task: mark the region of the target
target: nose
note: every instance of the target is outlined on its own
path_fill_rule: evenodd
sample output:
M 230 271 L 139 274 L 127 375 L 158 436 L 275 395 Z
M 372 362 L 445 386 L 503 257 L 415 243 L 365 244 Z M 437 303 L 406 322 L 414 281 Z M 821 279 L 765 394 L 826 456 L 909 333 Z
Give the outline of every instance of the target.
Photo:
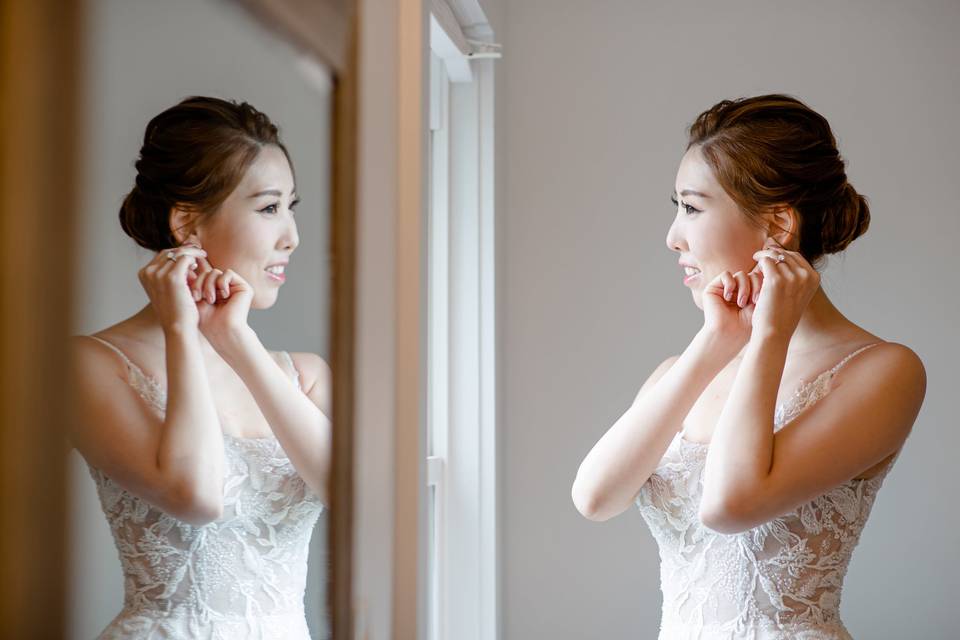
M 284 250 L 292 252 L 299 245 L 299 239 L 296 222 L 292 215 L 288 217 L 289 221 L 285 228 L 280 240 L 280 244 Z
M 666 236 L 666 244 L 669 249 L 673 251 L 679 252 L 683 251 L 681 244 L 681 235 L 678 228 L 677 220 L 675 219 L 671 225 Z

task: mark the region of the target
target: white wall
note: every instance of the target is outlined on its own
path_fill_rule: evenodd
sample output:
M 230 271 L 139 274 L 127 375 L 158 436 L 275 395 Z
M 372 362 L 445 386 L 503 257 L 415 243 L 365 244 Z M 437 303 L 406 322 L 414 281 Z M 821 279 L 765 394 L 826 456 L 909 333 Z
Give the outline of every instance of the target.
M 660 617 L 659 560 L 655 543 L 635 508 L 604 524 L 583 520 L 571 503 L 570 488 L 580 460 L 628 405 L 642 382 L 662 358 L 682 351 L 702 322 L 664 239 L 676 209 L 668 201 L 686 140 L 685 129 L 698 113 L 721 99 L 772 92 L 793 93 L 826 116 L 837 134 L 853 185 L 871 200 L 870 230 L 842 255 L 830 258 L 823 287 L 846 316 L 885 339 L 908 345 L 922 357 L 929 375 L 926 402 L 901 457 L 884 484 L 848 571 L 841 608 L 843 618 L 856 638 L 946 638 L 951 633 L 958 572 L 955 458 L 960 439 L 951 410 L 952 374 L 960 355 L 955 255 L 960 229 L 954 194 L 960 157 L 960 46 L 960 4 L 951 1 L 807 3 L 755 1 L 735 3 L 582 2 L 573 0 L 502 0 L 483 3 L 505 52 L 498 66 L 498 167 L 501 307 L 500 330 L 503 639 L 655 638 Z
M 134 183 L 134 164 L 148 119 L 187 96 L 197 94 L 245 100 L 266 113 L 277 124 L 294 162 L 301 203 L 297 215 L 300 244 L 288 267 L 288 279 L 274 308 L 252 312 L 250 323 L 269 348 L 315 352 L 328 359 L 329 248 L 328 244 L 330 86 L 309 84 L 297 64 L 297 55 L 252 21 L 247 14 L 224 0 L 166 0 L 162 3 L 145 0 L 95 0 L 89 3 L 85 88 L 87 92 L 83 216 L 79 249 L 81 266 L 74 278 L 83 300 L 73 333 L 92 333 L 131 315 L 148 302 L 135 273 L 153 256 L 122 233 L 118 218 L 119 204 Z M 121 610 L 123 591 L 120 563 L 91 478 L 82 459 L 75 450 L 70 456 L 73 493 L 71 528 L 73 567 L 70 631 L 75 638 L 92 638 Z M 326 581 L 326 513 L 319 520 L 312 539 L 306 598 L 308 623 L 315 638 L 326 636 L 324 609 Z

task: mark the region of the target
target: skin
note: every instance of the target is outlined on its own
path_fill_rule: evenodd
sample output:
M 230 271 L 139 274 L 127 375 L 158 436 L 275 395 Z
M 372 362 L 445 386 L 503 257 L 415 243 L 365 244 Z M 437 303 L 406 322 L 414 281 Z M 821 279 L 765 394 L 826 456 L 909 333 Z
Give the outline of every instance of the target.
M 926 384 L 925 369 L 916 354 L 903 345 L 883 341 L 846 319 L 831 303 L 820 286 L 820 276 L 797 250 L 798 215 L 788 204 L 765 211 L 762 226 L 752 225 L 716 180 L 697 147 L 690 148 L 680 162 L 675 187 L 678 209 L 666 238 L 667 246 L 703 273 L 688 282 L 695 305 L 703 311 L 704 325 L 682 354 L 664 360 L 641 386 L 631 407 L 610 427 L 581 463 L 571 493 L 578 510 L 588 519 L 605 520 L 629 508 L 679 430 L 687 440 L 709 443 L 699 516 L 706 526 L 724 533 L 737 533 L 769 521 L 856 477 L 868 477 L 881 470 L 902 446 L 922 405 Z M 882 342 L 852 359 L 835 375 L 830 393 L 774 434 L 774 410 L 803 381 L 809 381 L 860 346 Z
M 106 347 L 88 339 L 74 338 L 78 379 L 98 381 L 81 385 L 82 428 L 72 434 L 73 443 L 87 459 L 129 490 L 182 519 L 200 524 L 216 519 L 222 512 L 223 432 L 241 438 L 275 436 L 308 487 L 326 502 L 330 439 L 330 371 L 324 360 L 314 353 L 291 352 L 304 392 L 296 388 L 278 354 L 266 350 L 246 321 L 250 308 L 267 309 L 275 304 L 281 284 L 265 272 L 266 266 L 288 260 L 299 243 L 293 209 L 296 198 L 292 171 L 281 149 L 271 145 L 263 147 L 239 184 L 212 216 L 203 220 L 193 212 L 172 208 L 169 224 L 181 246 L 174 248 L 175 262 L 162 250 L 137 274 L 150 300 L 137 314 L 96 334 L 120 347 L 135 363 L 167 388 L 167 408 L 163 424 L 143 412 L 143 404 L 126 381 L 126 370 Z

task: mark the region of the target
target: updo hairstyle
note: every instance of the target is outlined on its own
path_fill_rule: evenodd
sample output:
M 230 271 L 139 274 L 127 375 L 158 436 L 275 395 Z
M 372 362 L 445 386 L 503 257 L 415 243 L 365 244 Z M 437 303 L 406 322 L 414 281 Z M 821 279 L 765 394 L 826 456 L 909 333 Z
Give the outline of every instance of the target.
M 788 205 L 794 208 L 799 218 L 799 251 L 818 271 L 825 255 L 840 252 L 868 229 L 870 218 L 868 203 L 847 180 L 844 161 L 839 154 L 834 136 L 826 119 L 797 99 L 787 95 L 772 94 L 732 100 L 723 100 L 698 116 L 689 129 L 688 150 L 697 144 L 719 183 L 754 224 L 763 225 L 762 213 L 778 205 Z
M 229 101 L 211 97 L 192 96 L 156 116 L 147 125 L 139 157 L 135 164 L 137 175 L 134 187 L 124 199 L 119 214 L 122 229 L 141 246 L 156 251 L 180 245 L 170 228 L 170 213 L 174 206 L 197 213 L 191 229 L 213 215 L 239 183 L 263 147 L 271 144 L 281 148 L 292 168 L 289 153 L 278 137 L 278 129 L 267 116 L 246 102 Z

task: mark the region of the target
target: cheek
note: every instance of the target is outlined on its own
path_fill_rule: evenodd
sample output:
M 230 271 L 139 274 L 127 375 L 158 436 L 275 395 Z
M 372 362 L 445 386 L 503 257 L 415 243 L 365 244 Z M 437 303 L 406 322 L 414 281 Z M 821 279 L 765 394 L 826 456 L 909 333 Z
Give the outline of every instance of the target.
M 747 271 L 753 267 L 752 255 L 759 247 L 751 236 L 743 231 L 726 227 L 721 227 L 716 229 L 708 230 L 701 236 L 699 244 L 690 246 L 694 254 L 704 269 L 704 280 L 708 281 L 721 272 L 726 270 L 732 273 L 742 270 Z

